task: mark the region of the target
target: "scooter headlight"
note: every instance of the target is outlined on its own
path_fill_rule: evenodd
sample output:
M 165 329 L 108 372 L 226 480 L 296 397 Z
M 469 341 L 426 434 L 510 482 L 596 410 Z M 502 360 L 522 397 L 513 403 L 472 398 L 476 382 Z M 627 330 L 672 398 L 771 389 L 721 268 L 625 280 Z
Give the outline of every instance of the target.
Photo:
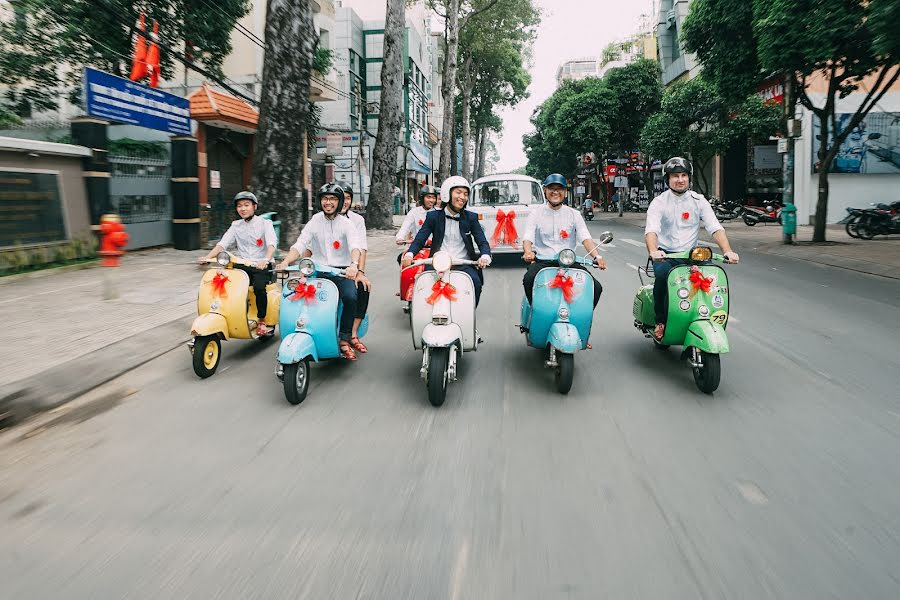
M 286 286 L 289 291 L 295 292 L 300 282 L 300 277 L 292 277 L 286 282 Z
M 683 287 L 684 288 L 679 288 L 677 291 L 677 296 L 681 299 L 686 299 L 689 295 L 689 291 L 688 289 Z
M 690 256 L 691 260 L 696 261 L 708 261 L 712 259 L 712 252 L 711 248 L 704 246 L 699 246 L 691 249 Z
M 561 266 L 568 267 L 574 264 L 576 256 L 574 251 L 570 249 L 565 249 L 560 252 L 558 257 L 558 261 Z
M 313 261 L 309 258 L 305 258 L 300 261 L 299 266 L 299 270 L 303 275 L 308 276 L 312 275 L 315 271 L 315 265 Z
M 569 319 L 569 315 L 570 315 L 569 309 L 565 307 L 561 307 L 558 311 L 558 317 L 559 319 L 564 321 Z
M 216 256 L 216 261 L 220 266 L 224 267 L 228 265 L 231 261 L 230 256 L 227 252 L 221 252 Z
M 440 273 L 448 271 L 452 266 L 452 257 L 446 252 L 440 251 L 433 256 L 432 266 L 434 270 Z

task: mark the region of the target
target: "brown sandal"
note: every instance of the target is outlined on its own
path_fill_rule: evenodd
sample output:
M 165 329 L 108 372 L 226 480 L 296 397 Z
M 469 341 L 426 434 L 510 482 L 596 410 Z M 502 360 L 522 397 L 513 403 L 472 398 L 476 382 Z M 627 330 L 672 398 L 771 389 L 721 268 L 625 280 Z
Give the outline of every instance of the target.
M 368 351 L 367 347 L 365 346 L 357 336 L 353 336 L 350 341 L 350 343 L 355 350 L 361 353 L 367 353 Z
M 352 347 L 348 341 L 341 340 L 339 344 L 339 349 L 341 357 L 351 361 L 357 360 L 357 355 Z

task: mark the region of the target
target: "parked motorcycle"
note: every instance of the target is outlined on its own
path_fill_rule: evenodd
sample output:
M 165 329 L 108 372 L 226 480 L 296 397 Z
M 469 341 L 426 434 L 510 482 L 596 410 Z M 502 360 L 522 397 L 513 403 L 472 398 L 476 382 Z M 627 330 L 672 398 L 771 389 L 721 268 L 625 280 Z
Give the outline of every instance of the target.
M 554 370 L 557 390 L 562 394 L 567 394 L 572 387 L 574 376 L 574 358 L 577 351 L 587 348 L 593 316 L 594 280 L 586 271 L 571 268 L 576 262 L 585 266 L 593 266 L 593 257 L 578 258 L 573 250 L 567 249 L 552 257 L 537 256 L 537 260 L 553 262 L 557 264 L 540 269 L 535 279 L 532 295 L 533 305 L 523 295 L 519 329 L 526 337 L 526 344 L 547 351 L 545 366 Z M 600 240 L 601 244 L 609 243 L 614 238 L 610 232 L 604 232 Z
M 859 238 L 867 240 L 871 240 L 877 235 L 885 235 L 900 234 L 900 202 L 896 202 L 890 205 L 878 204 L 878 209 L 867 213 L 865 217 L 858 222 L 856 229 Z
M 290 404 L 298 405 L 306 398 L 310 380 L 310 359 L 317 362 L 339 357 L 339 327 L 342 305 L 337 287 L 332 281 L 316 276 L 320 274 L 343 275 L 343 270 L 317 263 L 309 258 L 304 258 L 295 266 L 287 267 L 288 276 L 281 292 L 281 307 L 279 323 L 281 341 L 277 354 L 276 376 L 282 381 L 286 398 Z M 358 337 L 363 338 L 368 328 L 368 315 L 359 326 Z
M 746 210 L 743 205 L 736 202 L 728 201 L 724 201 L 714 197 L 709 199 L 715 215 L 720 221 L 726 221 L 738 218 L 742 216 Z
M 781 215 L 783 207 L 774 203 L 770 203 L 763 208 L 759 207 L 749 206 L 744 207 L 745 211 L 742 216 L 744 223 L 749 226 L 754 226 L 758 223 L 776 223 L 781 224 L 782 220 Z
M 649 259 L 646 267 L 638 270 L 641 286 L 637 291 L 633 305 L 634 326 L 651 339 L 660 349 L 667 349 L 672 345 L 683 346 L 682 359 L 686 359 L 692 368 L 695 384 L 703 392 L 711 395 L 719 386 L 721 375 L 720 355 L 729 352 L 729 344 L 725 330 L 729 314 L 729 293 L 727 275 L 720 266 L 707 263 L 711 260 L 724 262 L 724 257 L 713 253 L 710 247 L 698 246 L 687 252 L 666 254 L 667 258 L 688 259 L 691 263 L 674 267 L 668 275 L 667 284 L 669 290 L 667 320 L 664 336 L 660 342 L 652 335 L 656 324 L 654 307 L 653 284 L 644 285 L 642 272 L 652 279 L 653 275 L 652 265 Z
M 430 264 L 434 271 L 424 271 L 416 276 L 411 305 L 411 320 L 413 344 L 415 349 L 424 351 L 420 373 L 426 383 L 430 403 L 434 406 L 441 406 L 445 401 L 448 382 L 457 380 L 457 362 L 464 352 L 475 351 L 479 342 L 475 327 L 475 303 L 474 284 L 470 276 L 464 272 L 450 270 L 454 265 L 476 265 L 477 261 L 453 259 L 446 251 L 439 251 L 429 258 L 413 261 L 409 268 Z
M 255 298 L 247 273 L 233 266 L 238 265 L 255 266 L 255 262 L 240 258 L 228 252 L 222 251 L 213 259 L 204 262 L 218 265 L 204 272 L 198 295 L 198 316 L 191 325 L 191 339 L 187 344 L 192 356 L 193 371 L 201 378 L 207 378 L 215 373 L 221 359 L 221 341 L 231 339 L 270 339 L 274 334 L 274 330 L 261 337 L 256 334 L 258 323 Z M 269 283 L 267 287 L 267 313 L 264 321 L 271 329 L 278 322 L 280 301 L 277 283 Z

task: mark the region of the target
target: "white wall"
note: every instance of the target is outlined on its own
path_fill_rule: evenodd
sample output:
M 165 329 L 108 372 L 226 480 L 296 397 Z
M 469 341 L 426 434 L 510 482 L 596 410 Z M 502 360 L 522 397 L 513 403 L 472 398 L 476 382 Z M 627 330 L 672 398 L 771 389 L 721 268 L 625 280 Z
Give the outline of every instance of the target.
M 849 174 L 829 173 L 829 194 L 827 223 L 835 223 L 846 215 L 846 207 L 867 207 L 871 203 L 890 202 L 900 200 L 900 174 Z M 797 141 L 795 149 L 795 203 L 797 207 L 798 224 L 813 223 L 818 197 L 818 174 L 812 172 L 812 158 L 817 151 L 817 142 L 812 134 L 814 113 L 802 108 L 802 136 Z M 887 93 L 872 111 L 879 112 L 900 113 L 900 91 Z M 855 111 L 865 97 L 865 93 L 857 93 L 837 102 L 837 113 L 850 113 Z M 811 94 L 814 106 L 824 105 L 824 96 L 820 94 Z

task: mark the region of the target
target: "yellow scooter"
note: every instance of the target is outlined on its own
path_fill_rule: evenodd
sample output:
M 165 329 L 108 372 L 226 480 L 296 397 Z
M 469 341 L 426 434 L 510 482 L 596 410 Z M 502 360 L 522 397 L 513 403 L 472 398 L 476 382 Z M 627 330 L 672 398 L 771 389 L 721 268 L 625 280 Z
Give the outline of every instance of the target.
M 221 356 L 221 340 L 234 339 L 271 339 L 274 335 L 274 327 L 278 322 L 281 296 L 278 284 L 274 282 L 267 285 L 267 312 L 264 322 L 273 330 L 268 334 L 259 337 L 256 332 L 259 320 L 256 313 L 255 296 L 247 273 L 233 267 L 237 265 L 254 266 L 254 262 L 237 257 L 228 252 L 220 252 L 215 258 L 204 262 L 217 265 L 207 270 L 202 279 L 198 295 L 198 315 L 191 327 L 192 340 L 187 343 L 192 355 L 193 370 L 201 378 L 208 378 L 216 372 Z

